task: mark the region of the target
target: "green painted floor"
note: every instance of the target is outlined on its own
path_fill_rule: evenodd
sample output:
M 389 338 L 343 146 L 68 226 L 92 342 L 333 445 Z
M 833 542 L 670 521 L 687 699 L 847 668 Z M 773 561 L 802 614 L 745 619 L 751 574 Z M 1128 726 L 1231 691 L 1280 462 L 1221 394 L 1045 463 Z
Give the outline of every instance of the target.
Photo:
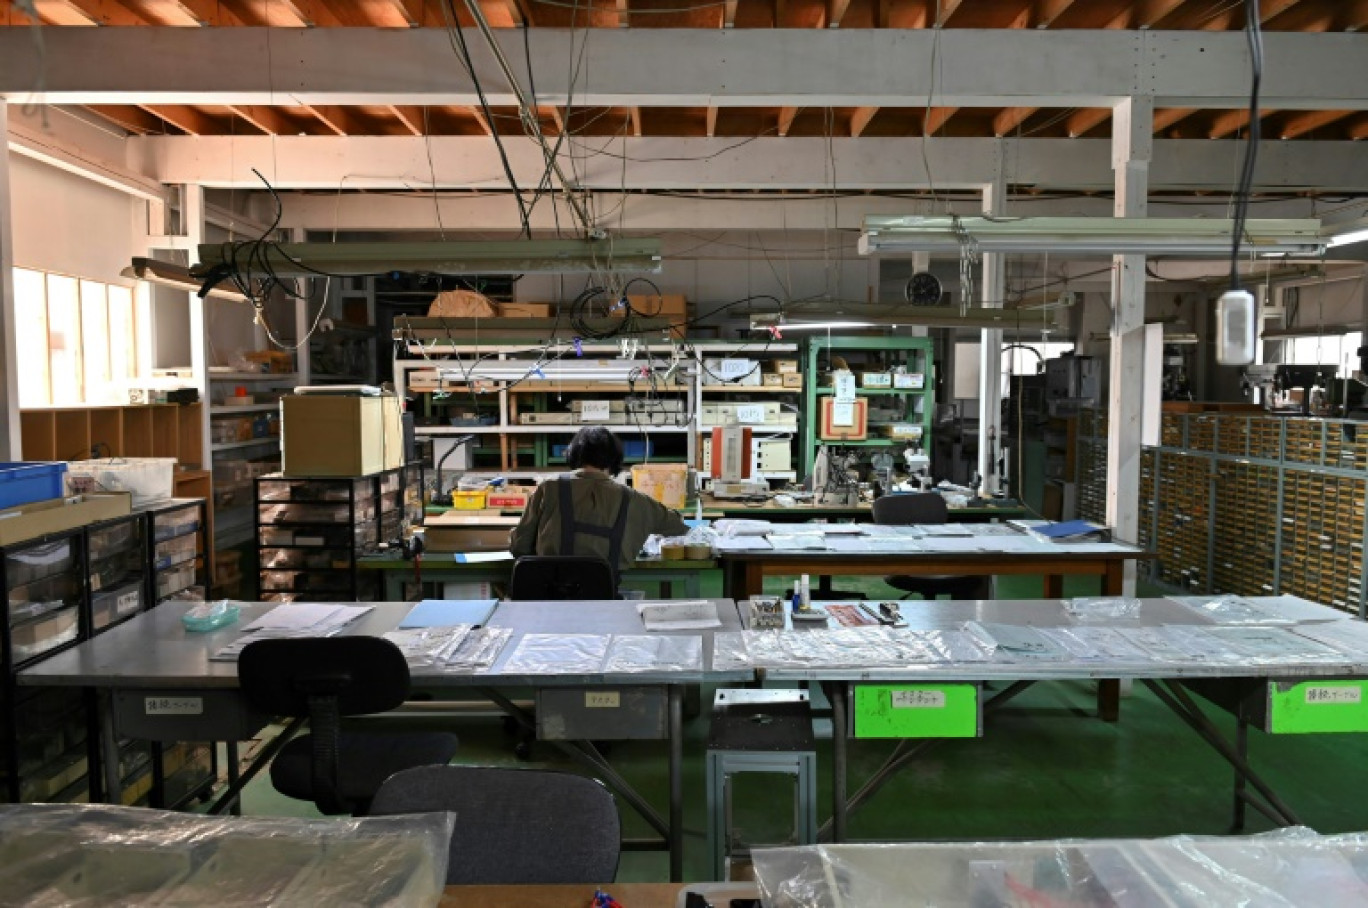
M 1037 684 L 987 720 L 984 738 L 941 742 L 891 780 L 876 797 L 850 817 L 850 837 L 859 840 L 900 839 L 953 840 L 1220 834 L 1228 829 L 1232 775 L 1223 761 L 1147 691 L 1138 686 L 1122 703 L 1121 721 L 1112 725 L 1091 717 L 1095 690 L 1087 683 Z M 1250 738 L 1252 761 L 1307 825 L 1324 833 L 1368 830 L 1368 779 L 1360 770 L 1368 761 L 1368 736 L 1333 735 L 1273 737 L 1254 732 Z M 704 773 L 705 718 L 688 723 L 685 753 L 686 879 L 706 880 Z M 513 754 L 513 741 L 496 720 L 472 720 L 458 729 L 462 743 L 458 763 L 576 769 L 550 745 L 536 744 L 530 761 L 520 762 Z M 792 807 L 786 782 L 755 775 L 737 781 L 738 824 L 757 838 L 781 835 Z M 664 811 L 667 781 L 664 742 L 625 742 L 612 745 L 610 757 L 621 773 Z M 265 780 L 257 780 L 245 792 L 245 813 L 263 815 L 311 816 L 312 806 L 278 796 Z M 659 881 L 668 878 L 664 853 L 623 853 L 619 881 Z M 893 742 L 853 742 L 851 754 L 850 791 L 877 768 L 894 746 Z M 820 821 L 829 814 L 830 741 L 818 742 Z M 1005 599 L 1039 595 L 1039 580 L 1016 578 L 998 582 L 997 595 Z M 843 577 L 837 586 L 883 597 L 891 593 L 877 581 Z M 624 808 L 624 830 L 627 835 L 646 835 L 646 825 Z M 1248 831 L 1268 830 L 1272 825 L 1251 810 Z M 1208 713 L 1223 730 L 1233 729 L 1233 719 L 1213 709 Z M 1083 584 L 1067 591 L 1078 595 L 1092 589 Z

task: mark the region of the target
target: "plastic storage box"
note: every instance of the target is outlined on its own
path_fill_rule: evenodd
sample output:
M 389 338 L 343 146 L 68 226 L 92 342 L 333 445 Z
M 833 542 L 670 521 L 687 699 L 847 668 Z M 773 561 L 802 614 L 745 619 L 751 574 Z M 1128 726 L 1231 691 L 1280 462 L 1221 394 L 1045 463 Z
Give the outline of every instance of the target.
M 0 462 L 0 508 L 8 508 L 39 501 L 64 497 L 64 475 L 67 471 L 67 464 L 62 462 Z
M 107 460 L 75 461 L 68 465 L 74 491 L 82 493 L 101 491 L 127 491 L 132 493 L 134 507 L 169 499 L 172 495 L 173 477 L 176 462 L 175 458 L 112 458 Z

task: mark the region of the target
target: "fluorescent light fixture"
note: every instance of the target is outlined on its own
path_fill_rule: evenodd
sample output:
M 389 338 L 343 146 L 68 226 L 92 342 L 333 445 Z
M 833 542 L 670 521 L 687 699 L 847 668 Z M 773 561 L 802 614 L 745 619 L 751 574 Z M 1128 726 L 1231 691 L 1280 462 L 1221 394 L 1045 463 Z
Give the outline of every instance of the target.
M 194 293 L 199 293 L 202 282 L 191 275 L 189 269 L 179 265 L 147 258 L 134 257 L 130 266 L 121 271 L 123 276 Z M 220 285 L 211 290 L 208 295 L 213 298 L 243 303 L 248 303 L 247 298 L 239 292 Z
M 1368 221 L 1362 218 L 1351 222 L 1331 226 L 1327 225 L 1325 229 L 1327 245 L 1333 248 L 1368 241 Z
M 632 378 L 639 378 L 644 381 L 651 371 L 662 377 L 668 369 L 654 368 L 643 359 L 573 359 L 553 360 L 541 363 L 530 360 L 513 360 L 473 362 L 467 370 L 457 365 L 439 370 L 440 379 L 446 383 L 463 384 L 475 382 L 548 381 L 583 382 L 624 382 Z
M 897 315 L 866 319 L 834 320 L 802 322 L 789 321 L 776 315 L 756 316 L 751 323 L 752 330 L 811 331 L 849 330 L 919 326 L 932 327 L 999 329 L 1029 328 L 1039 330 L 1060 330 L 1053 314 L 1059 307 L 1026 309 L 944 306 L 921 306 L 907 305 Z
M 1226 219 L 1053 217 L 1019 218 L 891 216 L 866 216 L 858 250 L 865 255 L 887 255 L 920 252 L 958 253 L 967 247 L 983 253 L 1069 253 L 1210 256 L 1229 255 L 1234 222 Z M 1318 219 L 1256 220 L 1246 220 L 1242 245 L 1252 252 L 1318 254 L 1325 246 Z
M 610 238 L 598 240 L 529 240 L 490 242 L 395 242 L 266 244 L 254 251 L 251 244 L 202 244 L 198 248 L 200 262 L 191 273 L 201 277 L 220 267 L 248 266 L 249 252 L 254 252 L 258 269 L 262 259 L 277 277 L 307 277 L 320 275 L 360 276 L 398 272 L 413 272 L 448 275 L 549 273 L 660 272 L 662 266 L 661 243 L 655 239 Z

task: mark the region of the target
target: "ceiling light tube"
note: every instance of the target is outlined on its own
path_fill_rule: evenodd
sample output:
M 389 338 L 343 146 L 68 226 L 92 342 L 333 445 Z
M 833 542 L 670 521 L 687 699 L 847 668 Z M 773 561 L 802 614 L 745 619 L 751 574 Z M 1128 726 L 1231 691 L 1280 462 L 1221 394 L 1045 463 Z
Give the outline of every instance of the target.
M 836 320 L 801 322 L 788 321 L 774 316 L 754 318 L 751 323 L 752 330 L 806 331 L 857 330 L 876 328 L 918 327 L 937 327 L 960 328 L 1060 330 L 1054 314 L 1060 306 L 1015 309 L 972 307 L 961 309 L 956 306 L 916 306 L 908 305 L 896 315 L 860 320 Z
M 968 247 L 985 253 L 1046 253 L 1170 255 L 1199 256 L 1228 255 L 1232 241 L 1233 222 L 1227 219 L 1054 217 L 1016 218 L 889 216 L 868 216 L 859 243 L 859 252 L 868 256 L 926 252 L 957 253 Z M 1327 243 L 1320 233 L 1320 222 L 1314 219 L 1247 220 L 1242 244 L 1251 252 L 1320 253 Z
M 122 270 L 122 276 L 198 294 L 203 282 L 192 276 L 188 268 L 180 265 L 142 257 L 134 257 L 130 266 Z M 249 302 L 246 297 L 234 290 L 220 285 L 212 289 L 208 295 L 213 298 L 243 303 Z
M 261 259 L 277 277 L 361 276 L 401 272 L 410 272 L 448 275 L 549 273 L 660 272 L 662 265 L 660 240 L 612 238 L 599 240 L 533 240 L 486 242 L 394 242 L 265 244 L 257 250 L 252 243 L 224 244 L 203 244 L 198 247 L 200 263 L 191 270 L 195 276 L 206 276 L 216 268 L 237 266 L 259 268 Z

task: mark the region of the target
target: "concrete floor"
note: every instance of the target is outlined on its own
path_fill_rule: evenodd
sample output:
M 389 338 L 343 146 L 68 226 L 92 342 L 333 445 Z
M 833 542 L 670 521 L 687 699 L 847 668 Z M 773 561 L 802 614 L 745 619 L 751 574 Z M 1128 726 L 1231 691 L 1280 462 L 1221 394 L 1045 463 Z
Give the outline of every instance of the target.
M 1094 690 L 1088 683 L 1037 683 L 986 722 L 984 738 L 941 742 L 892 779 L 874 799 L 850 816 L 851 839 L 955 840 L 1222 834 L 1230 821 L 1232 773 L 1221 759 L 1145 689 L 1138 687 L 1123 702 L 1120 723 L 1105 723 L 1092 717 Z M 1308 826 L 1324 833 L 1368 830 L 1368 784 L 1360 769 L 1368 762 L 1368 737 L 1344 735 L 1274 737 L 1251 733 L 1252 761 Z M 703 717 L 688 723 L 685 766 L 686 879 L 707 880 L 703 756 L 707 725 Z M 773 840 L 786 832 L 792 791 L 784 779 L 748 775 L 737 782 L 737 819 L 750 841 Z M 518 761 L 500 721 L 476 719 L 458 729 L 462 742 L 458 763 L 576 769 L 575 765 L 548 744 L 535 745 L 529 762 Z M 663 743 L 625 742 L 612 745 L 611 760 L 625 776 L 664 811 L 666 790 Z M 248 814 L 311 816 L 313 806 L 279 796 L 263 778 L 248 787 L 244 806 Z M 623 854 L 618 880 L 628 882 L 666 880 L 666 855 L 646 852 Z M 883 762 L 895 742 L 862 741 L 851 745 L 851 792 Z M 830 813 L 830 740 L 818 740 L 820 822 Z M 997 595 L 1008 599 L 1039 595 L 1038 580 L 1017 578 L 998 583 Z M 842 579 L 837 586 L 886 597 L 890 591 L 876 580 Z M 624 807 L 624 834 L 645 835 L 648 827 Z M 1272 825 L 1251 810 L 1248 831 L 1268 830 Z M 1212 709 L 1209 713 L 1222 729 L 1233 729 L 1233 719 Z M 1083 583 L 1072 594 L 1084 594 L 1092 589 Z

